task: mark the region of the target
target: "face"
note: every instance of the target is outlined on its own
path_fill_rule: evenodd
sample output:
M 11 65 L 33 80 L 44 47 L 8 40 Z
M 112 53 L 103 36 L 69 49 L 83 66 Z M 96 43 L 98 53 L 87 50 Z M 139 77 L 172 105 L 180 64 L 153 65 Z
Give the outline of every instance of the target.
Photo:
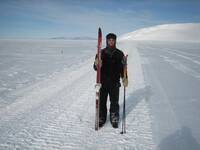
M 107 40 L 108 44 L 109 47 L 113 47 L 115 44 L 115 40 L 111 38 Z

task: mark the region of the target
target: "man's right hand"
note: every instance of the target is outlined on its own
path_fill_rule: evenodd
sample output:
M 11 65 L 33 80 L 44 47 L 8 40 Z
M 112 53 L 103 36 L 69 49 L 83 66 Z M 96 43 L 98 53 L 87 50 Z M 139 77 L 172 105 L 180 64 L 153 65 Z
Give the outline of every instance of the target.
M 98 62 L 98 58 L 96 58 L 94 63 L 97 68 Z M 102 65 L 102 60 L 100 58 L 99 63 L 100 61 L 100 68 Z

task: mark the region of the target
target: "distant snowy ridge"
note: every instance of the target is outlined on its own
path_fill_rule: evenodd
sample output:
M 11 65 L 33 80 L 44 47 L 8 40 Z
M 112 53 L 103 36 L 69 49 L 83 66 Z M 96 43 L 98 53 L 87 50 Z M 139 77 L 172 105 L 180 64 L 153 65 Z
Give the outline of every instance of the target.
M 49 39 L 62 40 L 96 40 L 96 38 L 87 36 L 82 36 L 78 37 L 55 37 Z
M 123 35 L 119 37 L 119 41 L 128 40 L 149 40 L 168 41 L 181 41 L 196 42 L 200 42 L 200 23 L 186 23 L 182 24 L 167 24 L 154 26 L 152 27 L 144 28 L 128 33 Z

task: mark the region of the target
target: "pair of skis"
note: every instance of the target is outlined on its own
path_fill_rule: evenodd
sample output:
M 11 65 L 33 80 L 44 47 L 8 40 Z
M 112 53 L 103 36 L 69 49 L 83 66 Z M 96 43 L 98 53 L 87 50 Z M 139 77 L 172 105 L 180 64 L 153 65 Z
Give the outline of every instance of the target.
M 99 130 L 99 112 L 100 96 L 100 90 L 101 86 L 100 75 L 101 68 L 100 64 L 101 58 L 101 51 L 102 39 L 102 35 L 101 28 L 99 28 L 98 31 L 98 36 L 97 51 L 97 61 L 98 61 L 97 65 L 97 69 L 96 84 L 95 86 L 96 90 L 96 105 L 95 120 L 95 130 Z
M 96 86 L 95 84 L 96 92 L 96 101 L 95 118 L 95 130 L 99 130 L 99 112 L 100 96 L 100 90 L 101 86 L 100 75 L 101 68 L 100 64 L 101 58 L 101 53 L 102 39 L 102 35 L 101 28 L 99 28 L 98 31 L 98 35 L 97 52 L 97 62 L 98 60 L 97 67 Z M 126 133 L 126 122 L 125 118 L 126 120 L 125 107 L 125 99 L 126 89 L 124 86 L 124 95 L 123 108 L 122 125 L 122 130 L 121 134 Z M 124 61 L 125 59 L 124 70 L 124 77 L 127 77 L 127 56 L 126 54 Z

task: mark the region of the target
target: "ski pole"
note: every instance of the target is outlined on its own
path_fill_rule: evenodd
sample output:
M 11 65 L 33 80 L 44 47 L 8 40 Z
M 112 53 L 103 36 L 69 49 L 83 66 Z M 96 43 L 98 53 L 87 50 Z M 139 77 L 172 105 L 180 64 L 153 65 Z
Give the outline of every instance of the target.
M 127 133 L 126 132 L 126 106 L 125 108 L 126 104 L 126 88 L 124 85 L 124 94 L 123 105 L 123 109 L 122 124 L 122 129 L 121 134 Z M 125 58 L 124 72 L 124 76 L 127 80 L 128 79 L 127 70 L 127 59 L 128 55 L 126 55 Z
M 123 110 L 122 123 L 122 129 L 121 134 L 127 133 L 126 132 L 126 116 L 125 105 L 125 101 L 126 95 L 125 97 L 126 89 L 124 86 L 124 95 L 123 106 Z

